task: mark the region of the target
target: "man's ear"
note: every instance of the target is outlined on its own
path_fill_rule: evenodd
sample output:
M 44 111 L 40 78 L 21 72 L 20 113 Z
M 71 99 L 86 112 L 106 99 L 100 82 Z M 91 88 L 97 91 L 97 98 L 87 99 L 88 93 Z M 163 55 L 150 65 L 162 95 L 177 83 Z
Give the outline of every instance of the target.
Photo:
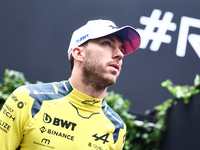
M 82 47 L 75 47 L 72 51 L 72 56 L 73 56 L 75 60 L 82 62 L 83 62 L 84 52 L 84 48 Z

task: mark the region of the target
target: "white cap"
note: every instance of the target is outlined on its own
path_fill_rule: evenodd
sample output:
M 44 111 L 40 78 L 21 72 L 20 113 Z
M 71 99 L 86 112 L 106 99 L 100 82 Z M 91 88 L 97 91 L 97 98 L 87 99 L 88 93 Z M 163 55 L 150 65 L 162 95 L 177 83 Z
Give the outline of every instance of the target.
M 109 20 L 104 20 L 98 19 L 100 20 L 94 20 L 88 21 L 85 25 L 74 31 L 74 32 L 72 35 L 71 41 L 68 50 L 68 57 L 70 60 L 70 56 L 74 48 L 79 46 L 85 42 L 91 39 L 94 39 L 106 36 L 114 33 L 115 34 L 120 37 L 124 44 L 125 48 L 124 56 L 135 51 L 139 48 L 141 41 L 140 35 L 139 34 L 134 28 L 130 26 L 126 26 L 119 28 L 111 21 Z

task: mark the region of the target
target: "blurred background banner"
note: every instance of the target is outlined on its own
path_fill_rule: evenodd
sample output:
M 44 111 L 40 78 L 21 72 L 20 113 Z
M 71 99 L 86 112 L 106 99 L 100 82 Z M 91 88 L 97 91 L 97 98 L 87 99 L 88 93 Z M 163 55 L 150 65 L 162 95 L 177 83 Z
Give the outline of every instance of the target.
M 192 85 L 196 74 L 200 74 L 200 17 L 199 13 L 200 3 L 198 0 L 184 0 L 180 1 L 176 0 L 163 1 L 115 0 L 33 0 L 35 1 L 27 0 L 0 0 L 0 81 L 3 82 L 3 75 L 6 68 L 23 72 L 27 80 L 33 83 L 37 80 L 47 82 L 66 80 L 70 77 L 71 72 L 67 55 L 67 51 L 73 31 L 93 19 L 108 19 L 113 21 L 118 26 L 130 25 L 136 28 L 140 32 L 142 39 L 142 43 L 139 49 L 133 53 L 124 57 L 122 71 L 116 85 L 110 86 L 108 90 L 112 90 L 123 95 L 123 97 L 128 99 L 132 103 L 130 112 L 144 113 L 146 109 L 151 109 L 169 98 L 174 98 L 165 88 L 161 87 L 161 83 L 167 79 L 171 79 L 174 84 L 187 85 Z

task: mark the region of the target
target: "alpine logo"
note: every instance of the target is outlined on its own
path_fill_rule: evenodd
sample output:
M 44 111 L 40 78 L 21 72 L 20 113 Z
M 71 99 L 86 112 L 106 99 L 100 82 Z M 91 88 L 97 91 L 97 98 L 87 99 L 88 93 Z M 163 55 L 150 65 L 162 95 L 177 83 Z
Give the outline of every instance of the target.
M 102 140 L 103 142 L 104 145 L 106 142 L 109 142 L 107 139 L 109 135 L 109 133 L 107 133 L 101 136 L 98 136 L 97 133 L 92 136 L 93 137 L 95 138 L 95 141 Z
M 77 126 L 77 124 L 73 122 L 66 120 L 65 120 L 58 118 L 54 117 L 53 120 L 51 116 L 46 113 L 44 113 L 43 118 L 43 122 L 47 123 L 51 123 L 55 126 L 59 126 L 63 128 L 70 129 L 72 130 L 70 131 L 74 131 L 76 126 Z
M 99 103 L 101 101 L 90 100 L 86 100 L 81 103 L 86 104 L 93 106 L 95 103 Z

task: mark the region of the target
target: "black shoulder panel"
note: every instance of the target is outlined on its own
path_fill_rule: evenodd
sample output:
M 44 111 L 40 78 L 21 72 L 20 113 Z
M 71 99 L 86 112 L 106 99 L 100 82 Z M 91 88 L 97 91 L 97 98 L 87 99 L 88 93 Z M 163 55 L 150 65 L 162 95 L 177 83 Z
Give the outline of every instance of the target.
M 27 85 L 26 87 L 30 92 L 30 97 L 34 98 L 34 102 L 31 110 L 32 114 L 32 118 L 33 117 L 40 111 L 41 106 L 43 102 L 43 101 L 52 100 L 58 99 L 63 97 L 69 94 L 73 89 L 69 82 L 70 81 L 65 81 L 67 82 L 61 82 L 49 83 L 35 84 Z M 55 89 L 56 87 L 56 91 Z

